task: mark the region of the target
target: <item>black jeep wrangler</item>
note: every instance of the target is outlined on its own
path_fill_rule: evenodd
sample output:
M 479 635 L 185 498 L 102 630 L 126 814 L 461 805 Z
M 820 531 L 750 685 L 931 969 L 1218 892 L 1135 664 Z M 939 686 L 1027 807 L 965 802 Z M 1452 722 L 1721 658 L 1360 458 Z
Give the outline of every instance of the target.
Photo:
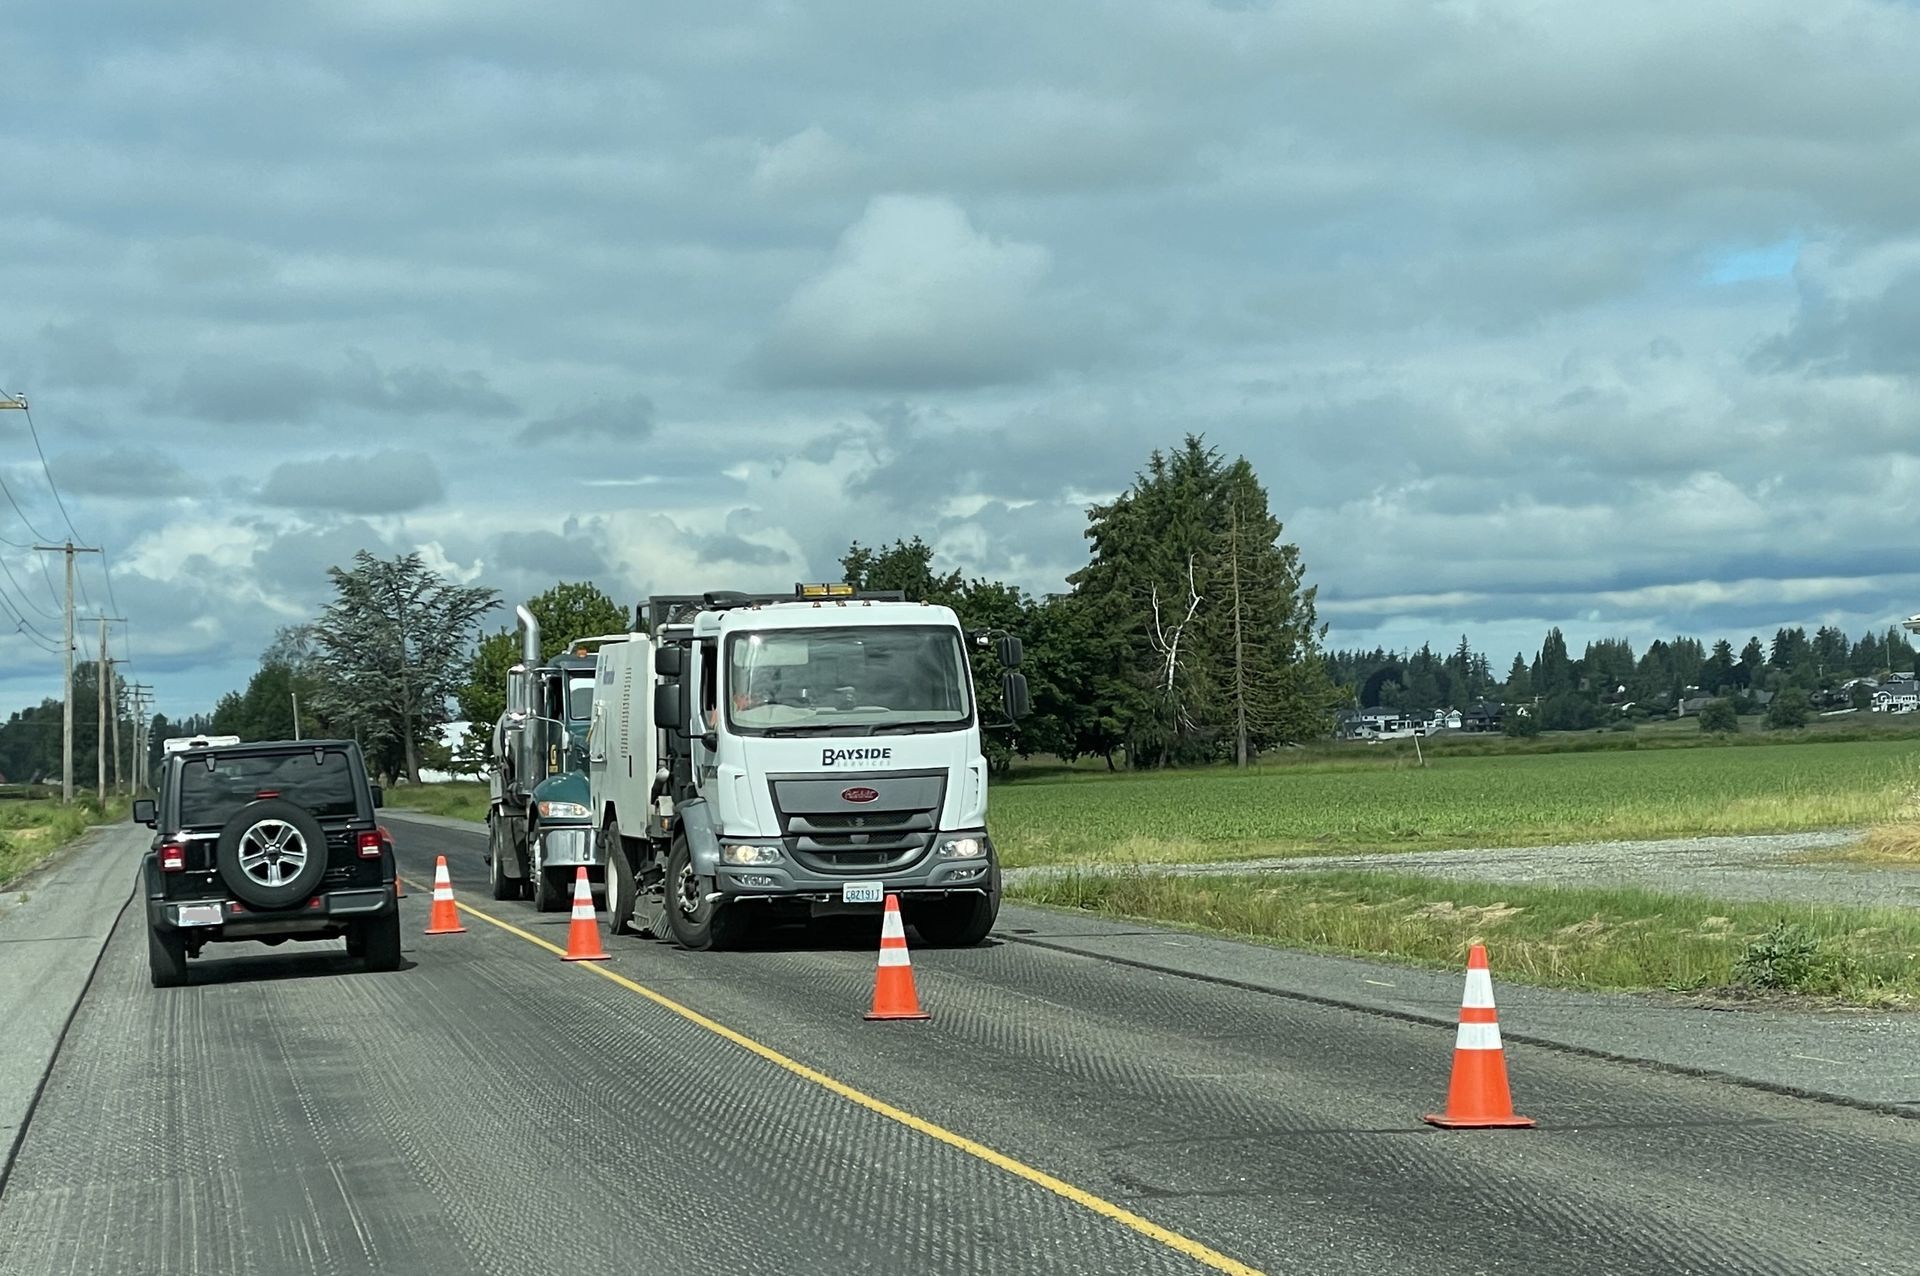
M 347 949 L 373 970 L 397 970 L 402 956 L 393 847 L 375 815 L 382 793 L 369 784 L 359 746 L 353 742 L 321 740 L 189 748 L 167 755 L 159 775 L 158 798 L 136 801 L 132 818 L 157 830 L 140 870 L 147 909 L 152 984 L 160 988 L 187 983 L 186 959 L 216 941 L 346 940 Z

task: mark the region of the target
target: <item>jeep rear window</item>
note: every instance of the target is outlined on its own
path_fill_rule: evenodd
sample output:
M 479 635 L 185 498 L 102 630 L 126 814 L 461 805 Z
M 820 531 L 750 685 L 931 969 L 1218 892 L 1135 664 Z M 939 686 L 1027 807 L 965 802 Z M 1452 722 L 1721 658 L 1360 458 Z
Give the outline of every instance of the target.
M 220 756 L 190 759 L 181 766 L 179 777 L 179 821 L 182 826 L 222 825 L 247 804 L 268 793 L 304 807 L 321 817 L 352 816 L 359 811 L 353 773 L 344 752 L 322 751 L 317 758 L 312 750 L 286 755 Z

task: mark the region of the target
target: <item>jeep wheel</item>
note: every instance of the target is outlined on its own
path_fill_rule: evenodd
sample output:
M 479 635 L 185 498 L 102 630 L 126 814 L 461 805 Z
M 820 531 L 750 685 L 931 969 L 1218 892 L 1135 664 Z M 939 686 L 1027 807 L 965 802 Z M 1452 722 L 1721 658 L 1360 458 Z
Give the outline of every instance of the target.
M 707 951 L 727 948 L 737 943 L 745 929 L 743 911 L 724 900 L 708 901 L 711 882 L 694 874 L 689 847 L 683 835 L 674 836 L 666 872 L 666 921 L 674 941 L 682 947 L 694 951 Z
M 977 945 L 989 935 L 997 916 L 999 901 L 998 868 L 988 893 L 951 894 L 937 899 L 914 900 L 911 896 L 904 903 L 904 921 L 916 930 L 924 943 L 932 947 L 963 947 Z
M 366 970 L 383 972 L 397 970 L 401 963 L 401 930 L 397 909 L 382 916 L 354 924 L 354 933 L 349 938 L 350 949 L 357 935 L 359 948 L 358 955 L 363 958 Z
M 243 902 L 260 909 L 284 909 L 304 902 L 319 886 L 328 866 L 328 850 L 324 832 L 314 815 L 305 808 L 284 799 L 263 799 L 248 804 L 227 821 L 216 843 L 215 860 L 222 882 Z
M 185 937 L 178 932 L 149 926 L 148 940 L 151 984 L 155 987 L 180 987 L 188 982 Z

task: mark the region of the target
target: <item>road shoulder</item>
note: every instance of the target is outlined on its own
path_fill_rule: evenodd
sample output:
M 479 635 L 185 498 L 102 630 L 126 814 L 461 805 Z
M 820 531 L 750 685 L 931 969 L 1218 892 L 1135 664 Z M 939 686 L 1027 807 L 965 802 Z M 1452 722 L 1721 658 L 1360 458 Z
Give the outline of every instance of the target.
M 4 1181 L 22 1133 L 67 1026 L 124 906 L 133 896 L 136 863 L 147 838 L 142 827 L 97 826 L 51 860 L 8 887 L 0 907 L 0 1023 L 7 1025 L 0 1037 L 0 1184 Z
M 1920 1016 L 1900 1013 L 1713 1007 L 1674 998 L 1502 985 L 1497 950 L 1491 956 L 1504 1038 L 1734 1080 L 1772 1090 L 1920 1116 Z M 1005 938 L 1138 967 L 1436 1024 L 1455 1024 L 1465 975 L 1280 948 L 1069 911 L 1008 904 L 1002 908 L 996 932 Z

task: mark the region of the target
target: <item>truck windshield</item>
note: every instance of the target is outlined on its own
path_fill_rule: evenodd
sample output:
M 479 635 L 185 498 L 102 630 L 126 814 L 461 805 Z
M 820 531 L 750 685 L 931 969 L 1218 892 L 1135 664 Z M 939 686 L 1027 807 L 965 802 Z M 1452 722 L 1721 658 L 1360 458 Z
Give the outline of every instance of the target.
M 570 676 L 567 683 L 567 711 L 569 719 L 575 721 L 587 721 L 591 715 L 595 679 L 592 671 L 584 674 Z
M 220 825 L 254 800 L 269 796 L 286 799 L 322 817 L 349 816 L 357 814 L 356 785 L 345 753 L 324 749 L 317 759 L 312 749 L 290 754 L 245 756 L 215 755 L 206 759 L 191 758 L 181 765 L 179 779 L 179 822 L 182 827 Z
M 971 721 L 970 678 L 958 632 L 937 625 L 776 630 L 735 634 L 729 640 L 725 700 L 730 726 L 746 735 L 806 727 L 826 732 L 842 726 L 871 728 L 895 725 L 959 726 Z

